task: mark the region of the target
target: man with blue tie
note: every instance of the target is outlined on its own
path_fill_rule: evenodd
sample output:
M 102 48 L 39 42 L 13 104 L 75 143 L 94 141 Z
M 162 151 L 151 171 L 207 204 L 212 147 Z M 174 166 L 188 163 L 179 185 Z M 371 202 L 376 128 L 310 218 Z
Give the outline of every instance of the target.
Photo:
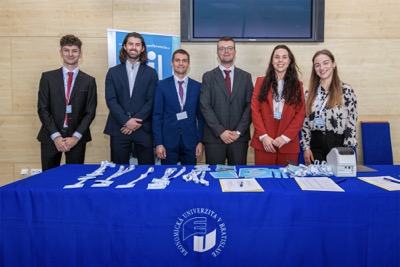
M 183 165 L 196 165 L 198 158 L 202 156 L 203 150 L 203 146 L 202 142 L 204 125 L 203 119 L 199 107 L 200 83 L 192 79 L 187 76 L 190 64 L 190 56 L 186 50 L 178 49 L 173 53 L 171 65 L 174 71 L 174 75 L 158 82 L 155 94 L 152 125 L 157 157 L 161 159 L 161 164 L 166 165 L 175 165 L 179 162 Z

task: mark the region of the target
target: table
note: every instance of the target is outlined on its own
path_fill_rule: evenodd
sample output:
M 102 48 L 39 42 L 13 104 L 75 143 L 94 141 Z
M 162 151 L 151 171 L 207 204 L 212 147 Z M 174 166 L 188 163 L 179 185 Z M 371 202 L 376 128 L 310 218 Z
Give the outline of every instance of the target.
M 165 190 L 146 190 L 147 184 L 155 177 L 161 177 L 166 166 L 155 166 L 155 172 L 131 189 L 116 189 L 115 185 L 127 183 L 146 171 L 149 166 L 137 166 L 134 171 L 117 178 L 109 188 L 94 188 L 89 186 L 95 182 L 89 181 L 81 189 L 63 189 L 64 185 L 77 183 L 77 177 L 94 171 L 100 165 L 64 165 L 0 188 L 0 236 L 1 240 L 0 257 L 0 267 L 25 266 L 227 266 L 400 266 L 400 192 L 390 192 L 352 177 L 340 185 L 346 192 L 320 192 L 302 191 L 293 179 L 257 179 L 265 191 L 261 193 L 222 193 L 218 180 L 207 174 L 206 179 L 211 182 L 209 187 L 187 182 L 178 176 Z M 358 176 L 392 175 L 397 178 L 400 173 L 400 166 L 370 166 L 379 172 L 363 173 Z M 112 174 L 117 170 L 108 168 L 104 176 Z

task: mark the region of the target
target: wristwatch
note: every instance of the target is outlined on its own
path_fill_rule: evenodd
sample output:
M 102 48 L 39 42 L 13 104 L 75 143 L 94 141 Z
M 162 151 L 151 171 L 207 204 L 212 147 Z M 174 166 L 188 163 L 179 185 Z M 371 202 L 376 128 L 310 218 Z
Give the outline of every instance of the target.
M 241 134 L 241 132 L 240 131 L 236 131 L 236 133 L 239 137 Z

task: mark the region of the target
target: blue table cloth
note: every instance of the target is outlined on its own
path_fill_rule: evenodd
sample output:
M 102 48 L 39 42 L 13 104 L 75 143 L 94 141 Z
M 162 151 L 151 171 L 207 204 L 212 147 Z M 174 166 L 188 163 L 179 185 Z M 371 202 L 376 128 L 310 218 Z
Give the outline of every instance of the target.
M 94 171 L 100 165 L 65 165 L 0 188 L 0 266 L 6 267 L 25 266 L 190 266 L 390 266 L 400 266 L 400 192 L 384 190 L 355 178 L 350 178 L 339 184 L 346 192 L 322 192 L 302 191 L 293 179 L 257 179 L 265 192 L 228 193 L 222 192 L 219 182 L 207 173 L 206 178 L 210 183 L 209 187 L 175 178 L 165 190 L 146 190 L 148 183 L 154 178 L 160 178 L 164 173 L 166 166 L 155 166 L 155 171 L 131 189 L 115 189 L 116 185 L 124 184 L 137 178 L 150 166 L 137 166 L 134 171 L 114 179 L 114 183 L 106 188 L 92 188 L 93 180 L 87 181 L 80 189 L 62 189 L 66 185 L 76 183 L 78 177 Z M 397 178 L 400 173 L 400 166 L 371 166 L 379 172 L 361 173 L 357 176 L 391 175 Z M 118 168 L 107 168 L 104 177 L 111 175 Z

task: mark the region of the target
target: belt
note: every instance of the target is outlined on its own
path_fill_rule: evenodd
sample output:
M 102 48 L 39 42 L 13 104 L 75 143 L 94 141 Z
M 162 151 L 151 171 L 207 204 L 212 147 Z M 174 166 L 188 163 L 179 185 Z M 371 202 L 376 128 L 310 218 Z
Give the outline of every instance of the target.
M 335 133 L 332 131 L 321 131 L 315 130 L 317 131 L 311 131 L 311 134 L 314 135 L 322 135 L 327 136 L 325 135 L 331 136 L 335 136 L 339 137 L 344 135 L 343 134 L 339 134 Z

